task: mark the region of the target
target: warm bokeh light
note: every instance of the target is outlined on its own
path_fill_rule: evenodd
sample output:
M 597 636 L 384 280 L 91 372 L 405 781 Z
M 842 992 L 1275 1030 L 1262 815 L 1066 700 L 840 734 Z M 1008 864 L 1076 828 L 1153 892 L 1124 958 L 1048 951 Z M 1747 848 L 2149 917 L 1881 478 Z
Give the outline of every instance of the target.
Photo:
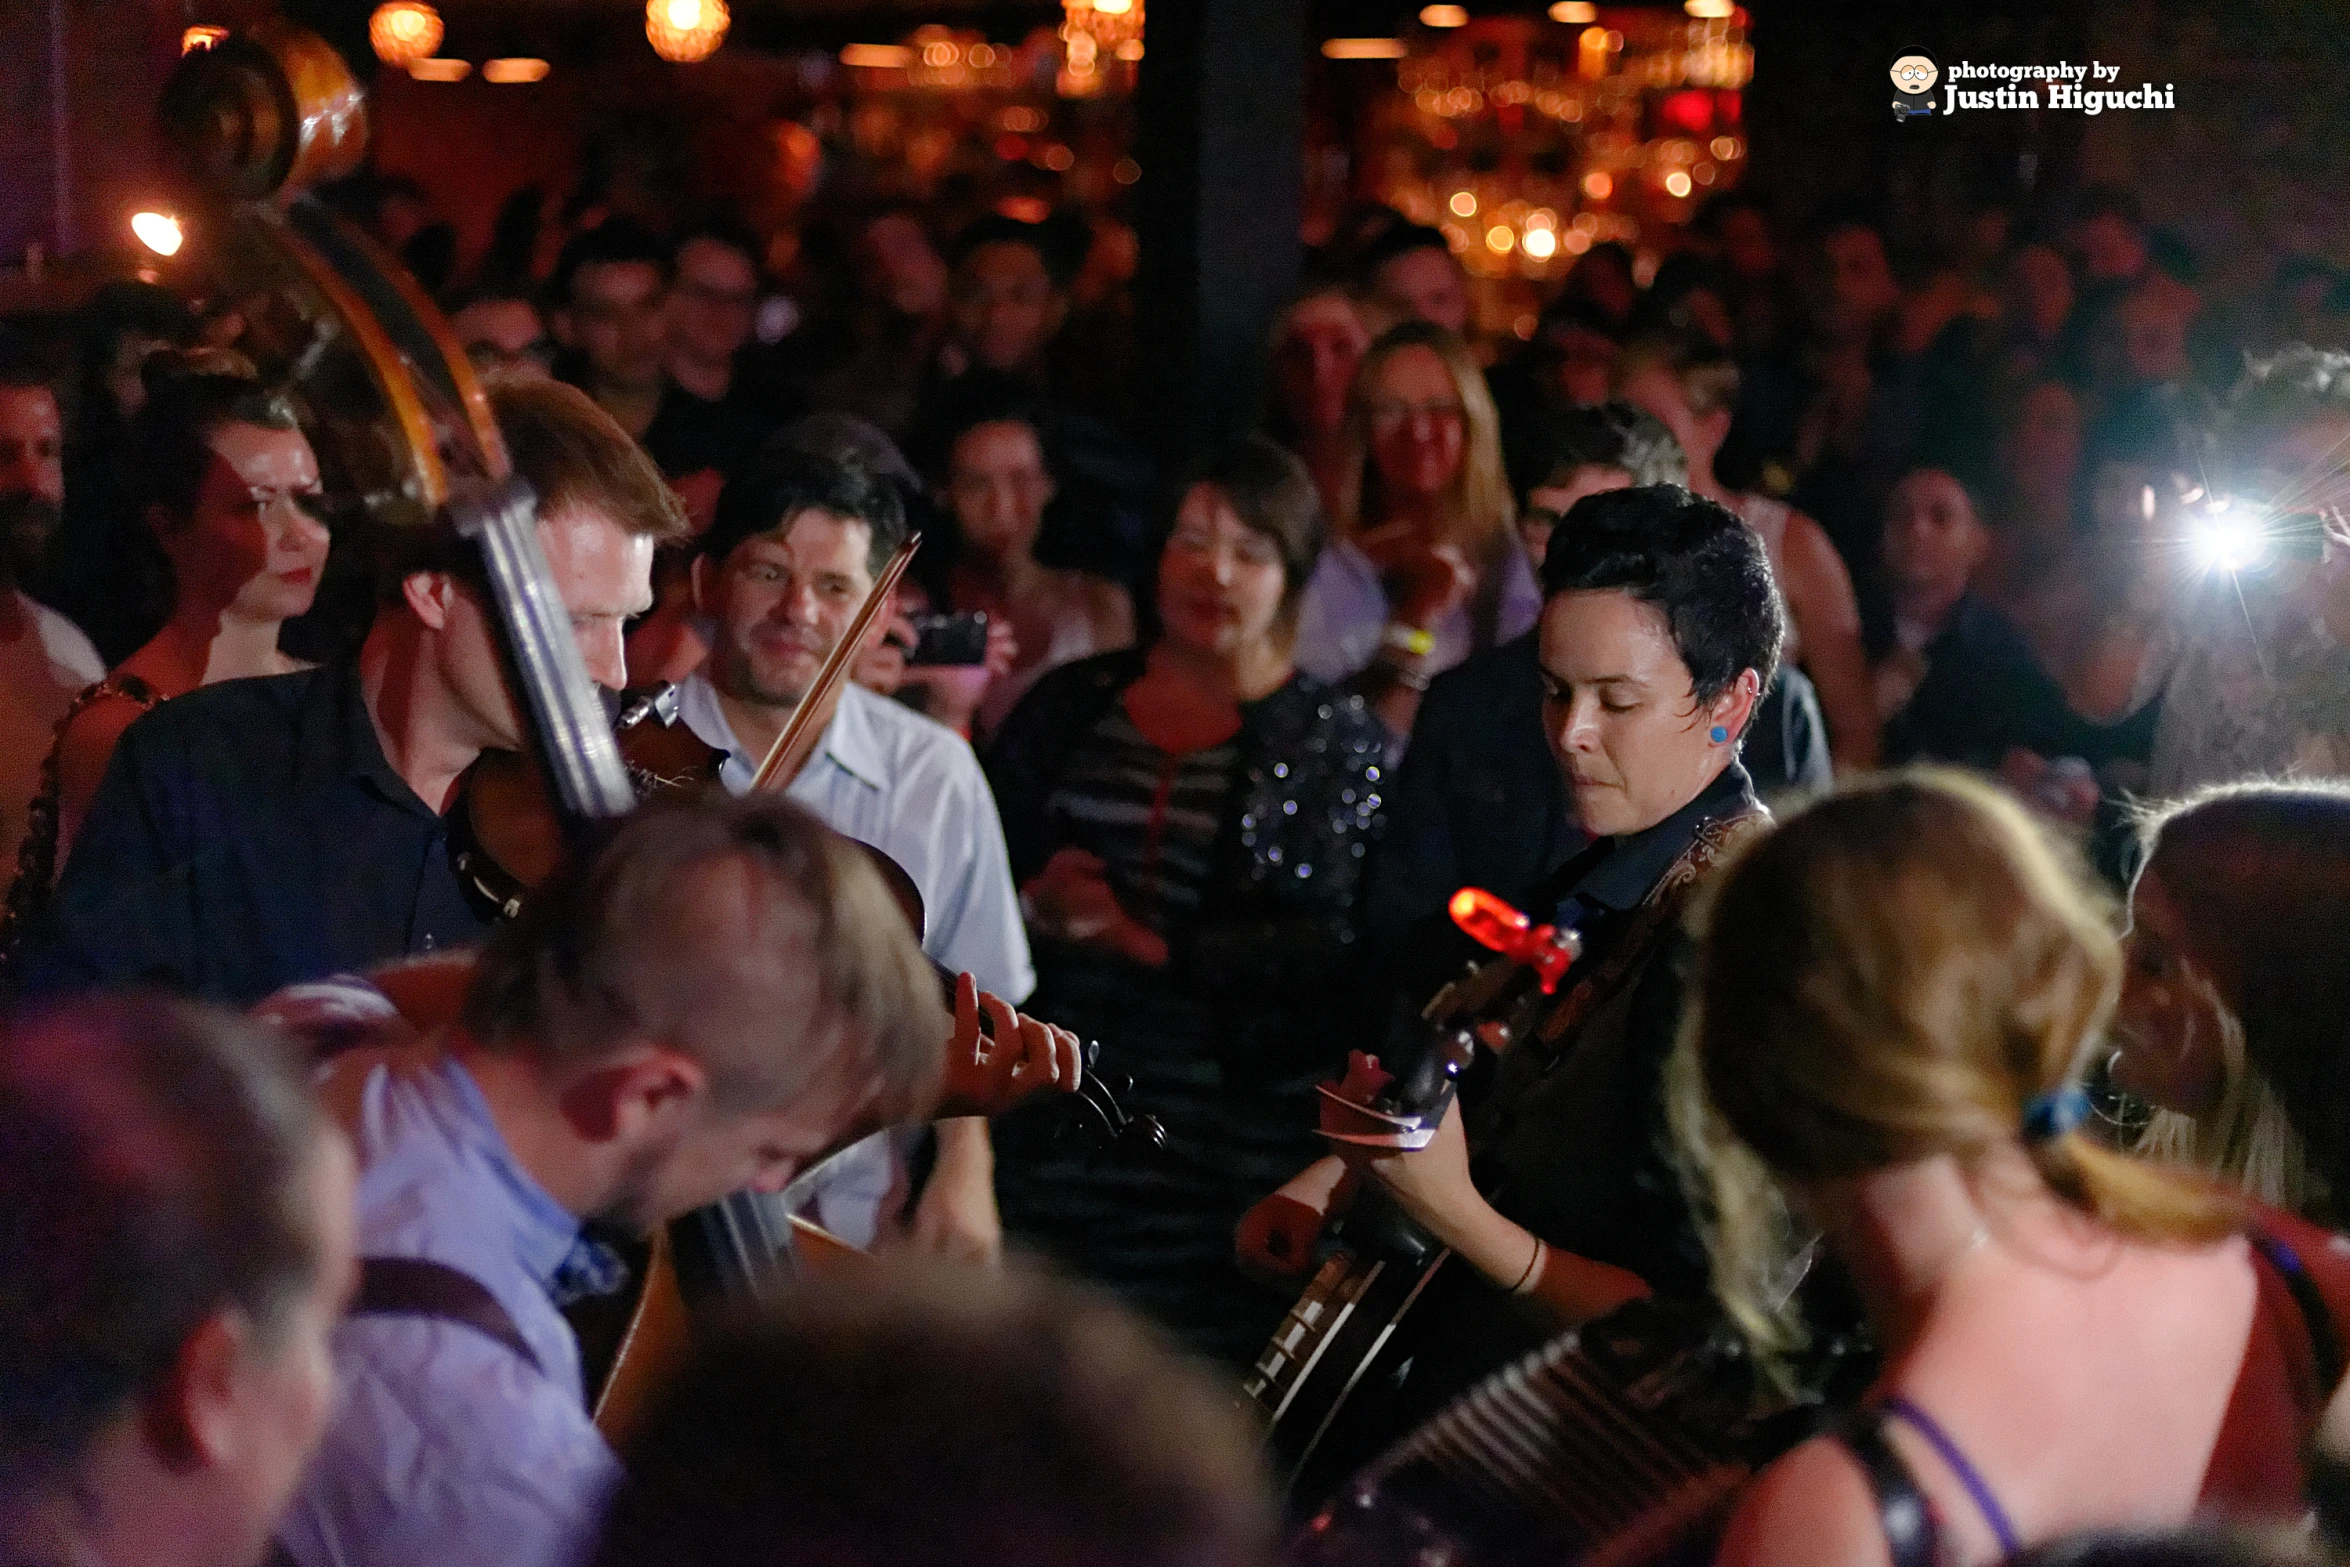
M 442 20 L 436 9 L 420 0 L 387 0 L 371 14 L 367 28 L 371 46 L 382 63 L 401 68 L 434 54 L 445 35 Z
M 720 47 L 732 19 L 726 0 L 647 0 L 645 25 L 649 42 L 660 57 L 674 63 L 695 63 L 706 59 Z
M 413 79 L 431 82 L 454 82 L 464 80 L 472 71 L 471 63 L 462 59 L 438 57 L 431 57 L 410 62 L 407 68 L 408 73 Z
M 1612 177 L 1607 172 L 1595 170 L 1586 175 L 1583 181 L 1584 192 L 1592 200 L 1606 200 L 1613 194 L 1614 184 Z
M 225 40 L 229 35 L 229 28 L 214 24 L 200 24 L 187 27 L 182 34 L 182 54 L 202 49 L 209 50 Z
M 496 84 L 527 84 L 543 80 L 552 69 L 546 60 L 532 57 L 511 57 L 487 60 L 482 65 L 482 76 L 485 81 Z
M 1551 20 L 1568 25 L 1585 24 L 1596 22 L 1599 8 L 1588 0 L 1559 0 L 1548 9 Z
M 1432 28 L 1455 28 L 1465 26 L 1469 20 L 1469 13 L 1464 6 L 1456 4 L 1431 4 L 1423 7 L 1419 13 L 1419 19 L 1422 25 Z
M 1465 218 L 1475 214 L 1478 206 L 1477 199 L 1473 192 L 1465 189 L 1454 193 L 1449 202 L 1450 209 L 1455 215 Z
M 1727 19 L 1734 15 L 1736 8 L 1733 0 L 1684 0 L 1684 11 L 1692 17 L 1699 19 Z
M 1547 260 L 1557 253 L 1558 241 L 1556 233 L 1549 229 L 1528 228 L 1522 242 L 1526 255 L 1536 260 Z
M 168 257 L 176 254 L 182 247 L 184 237 L 180 223 L 170 215 L 155 211 L 139 211 L 130 218 L 130 228 L 139 242 L 157 255 Z
M 1498 254 L 1506 254 L 1513 249 L 1516 243 L 1516 232 L 1505 224 L 1496 224 L 1489 229 L 1485 236 L 1485 242 L 1488 248 Z
M 1692 188 L 1692 181 L 1688 172 L 1676 169 L 1668 173 L 1663 180 L 1663 186 L 1668 193 L 1677 198 L 1688 197 Z
M 844 65 L 872 69 L 902 69 L 912 65 L 915 52 L 907 46 L 895 44 L 852 43 L 842 48 L 839 58 Z
M 1381 60 L 1405 58 L 1409 50 L 1401 39 L 1361 37 L 1357 38 L 1334 38 L 1324 41 L 1322 52 L 1325 57 L 1334 60 Z

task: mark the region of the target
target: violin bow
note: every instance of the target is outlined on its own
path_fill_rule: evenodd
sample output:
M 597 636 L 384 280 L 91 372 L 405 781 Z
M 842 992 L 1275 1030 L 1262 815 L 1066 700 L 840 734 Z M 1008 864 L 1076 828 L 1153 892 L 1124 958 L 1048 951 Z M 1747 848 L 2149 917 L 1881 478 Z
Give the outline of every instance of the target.
M 894 591 L 920 544 L 920 534 L 911 534 L 889 562 L 851 623 L 830 653 L 812 684 L 763 760 L 751 785 L 752 791 L 788 787 L 821 734 L 821 720 L 830 718 L 831 699 L 858 656 L 874 623 L 887 612 L 894 598 Z

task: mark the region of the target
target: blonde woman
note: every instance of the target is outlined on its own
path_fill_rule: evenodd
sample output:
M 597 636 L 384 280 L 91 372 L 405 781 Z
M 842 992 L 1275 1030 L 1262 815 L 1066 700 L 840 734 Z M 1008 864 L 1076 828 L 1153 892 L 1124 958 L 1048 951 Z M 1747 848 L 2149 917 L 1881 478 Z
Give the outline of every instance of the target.
M 2115 1081 L 2158 1107 L 2143 1150 L 2207 1168 L 2268 1202 L 2316 1217 L 2332 1217 L 2330 1197 L 2350 1171 L 2340 1129 L 2346 1099 L 2335 1076 L 2350 1038 L 2350 953 L 2340 937 L 2350 914 L 2350 784 L 2299 782 L 2235 784 L 2203 793 L 2152 816 L 2143 833 L 2146 855 L 2131 892 L 2128 962 L 2116 1030 Z
M 2339 1367 L 2335 1322 L 2350 1319 L 2350 1263 L 2313 1228 L 2212 1185 L 2104 1150 L 2084 1134 L 2079 1071 L 2098 1048 L 2122 984 L 2122 958 L 2105 909 L 2082 870 L 2007 796 L 1958 774 L 1923 772 L 1878 778 L 1831 797 L 1761 838 L 1712 889 L 1703 911 L 1691 1014 L 1679 1058 L 1680 1123 L 1715 1191 L 1721 1217 L 1712 1240 L 1719 1293 L 1768 1340 L 1775 1323 L 1757 1283 L 1777 1275 L 1792 1212 L 1820 1231 L 1855 1283 L 1885 1353 L 1885 1369 L 1854 1418 L 1767 1467 L 1733 1515 L 1720 1559 L 1730 1567 L 1977 1565 L 2086 1527 L 2170 1527 L 2201 1515 L 2283 1519 L 2302 1511 L 2303 1451 Z
M 1428 680 L 1474 653 L 1515 638 L 1532 627 L 1541 613 L 1542 595 L 1513 531 L 1514 504 L 1502 463 L 1498 416 L 1479 367 L 1459 336 L 1423 322 L 1408 322 L 1383 333 L 1367 351 L 1350 387 L 1346 431 L 1351 450 L 1334 520 L 1334 539 L 1301 600 L 1295 655 L 1299 668 L 1329 683 L 1354 682 L 1397 738 L 1407 734 Z

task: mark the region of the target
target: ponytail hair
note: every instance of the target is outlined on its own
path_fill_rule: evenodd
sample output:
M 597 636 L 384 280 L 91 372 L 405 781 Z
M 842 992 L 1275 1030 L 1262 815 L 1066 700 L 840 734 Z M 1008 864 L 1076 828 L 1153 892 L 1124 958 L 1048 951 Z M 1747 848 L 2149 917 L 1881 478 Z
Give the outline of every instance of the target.
M 2077 1104 L 2081 1071 L 2101 1042 L 2118 996 L 2122 968 L 2109 905 L 2077 858 L 1995 787 L 1954 771 L 1920 770 L 1877 777 L 1840 791 L 1756 838 L 1697 902 L 1699 953 L 1673 1084 L 1675 1121 L 1713 1233 L 1717 1285 L 1735 1316 L 1765 1350 L 1789 1347 L 1800 1333 L 1765 1289 L 1795 1232 L 1775 1191 L 1786 1182 L 1849 1178 L 1946 1154 L 1966 1166 L 2020 1142 L 2051 1193 L 2125 1237 L 2158 1243 L 2207 1244 L 2241 1226 L 2242 1199 L 2213 1184 L 2104 1149 L 2063 1108 Z M 1769 1196 L 1738 1188 L 1761 1175 Z

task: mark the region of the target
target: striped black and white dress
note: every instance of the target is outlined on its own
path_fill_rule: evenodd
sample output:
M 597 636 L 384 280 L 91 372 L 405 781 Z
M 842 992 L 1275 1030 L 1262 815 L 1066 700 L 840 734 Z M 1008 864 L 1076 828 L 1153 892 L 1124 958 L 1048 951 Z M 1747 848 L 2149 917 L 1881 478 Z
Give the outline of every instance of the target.
M 1001 1128 L 998 1187 L 1011 1237 L 1114 1290 L 1198 1353 L 1242 1365 L 1252 1359 L 1288 1304 L 1288 1295 L 1245 1280 L 1233 1265 L 1233 1230 L 1245 1209 L 1319 1156 L 1312 1093 L 1324 1070 L 1271 1069 L 1234 1045 L 1246 1033 L 1223 1000 L 1182 970 L 1182 937 L 1198 917 L 1238 798 L 1239 740 L 1188 753 L 1168 753 L 1145 738 L 1115 701 L 1073 748 L 1045 807 L 1057 845 L 1094 853 L 1125 910 L 1169 939 L 1179 957 L 1158 971 L 1097 947 L 1038 942 L 1040 987 L 1029 1009 L 1103 1042 L 1103 1069 L 1134 1080 L 1128 1108 L 1160 1117 L 1170 1134 L 1164 1158 L 1098 1157 L 1035 1137 L 1035 1123 L 1015 1116 Z

